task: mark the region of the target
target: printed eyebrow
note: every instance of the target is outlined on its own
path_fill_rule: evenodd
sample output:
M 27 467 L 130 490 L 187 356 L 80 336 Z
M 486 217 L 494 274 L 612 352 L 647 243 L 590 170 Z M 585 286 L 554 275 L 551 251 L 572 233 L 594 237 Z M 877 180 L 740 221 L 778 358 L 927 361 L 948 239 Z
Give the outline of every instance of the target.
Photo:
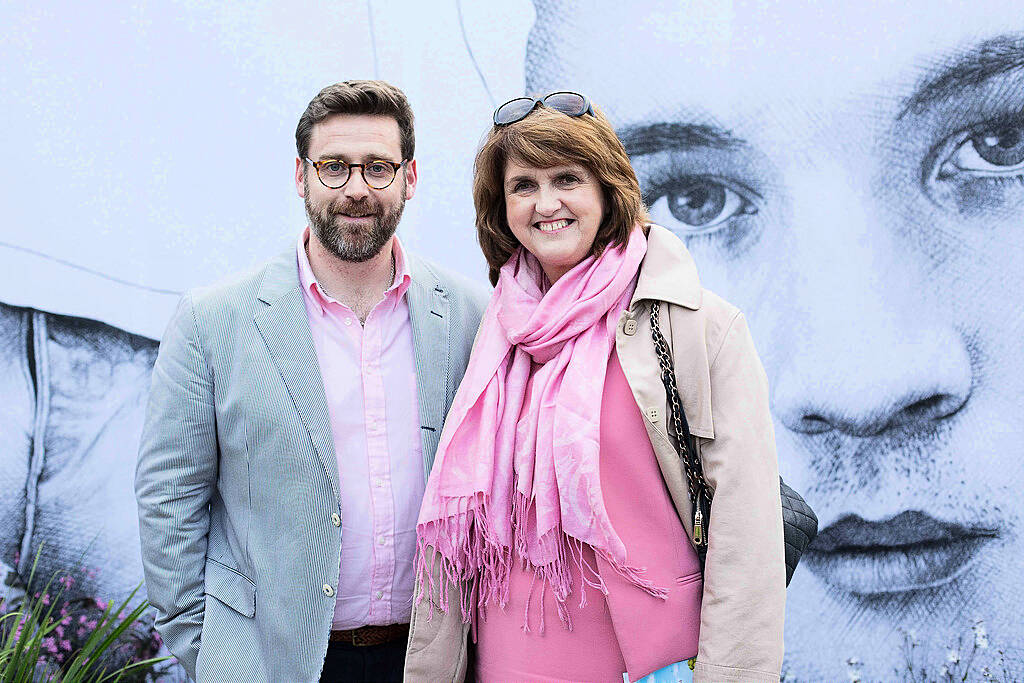
M 620 128 L 617 132 L 629 156 L 639 156 L 677 149 L 698 147 L 722 149 L 741 147 L 745 143 L 727 130 L 712 125 L 670 122 L 658 122 L 649 124 L 628 125 Z
M 900 119 L 909 113 L 919 113 L 928 106 L 951 98 L 966 88 L 979 86 L 989 79 L 1007 72 L 1024 69 L 1024 35 L 1005 35 L 987 40 L 953 59 L 926 78 L 914 94 L 907 99 L 899 116 Z

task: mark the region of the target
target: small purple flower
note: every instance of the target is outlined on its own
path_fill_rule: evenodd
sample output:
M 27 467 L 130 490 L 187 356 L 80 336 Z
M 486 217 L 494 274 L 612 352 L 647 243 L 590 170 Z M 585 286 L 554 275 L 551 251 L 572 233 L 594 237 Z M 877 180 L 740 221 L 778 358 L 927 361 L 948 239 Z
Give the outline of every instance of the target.
M 70 640 L 66 639 L 62 639 L 59 644 L 61 648 L 65 650 L 70 652 L 72 648 Z

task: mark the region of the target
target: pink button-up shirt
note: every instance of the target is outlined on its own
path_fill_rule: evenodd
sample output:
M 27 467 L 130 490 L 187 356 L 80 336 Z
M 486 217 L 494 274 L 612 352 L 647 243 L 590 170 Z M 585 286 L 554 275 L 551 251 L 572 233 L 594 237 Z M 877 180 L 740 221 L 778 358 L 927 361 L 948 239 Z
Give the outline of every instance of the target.
M 326 295 L 313 275 L 306 249 L 310 229 L 305 228 L 297 244 L 299 278 L 325 390 L 339 474 L 342 529 L 341 558 L 333 627 L 339 629 L 410 622 L 417 515 L 425 488 L 411 325 L 405 294 L 411 279 L 398 237 L 393 240 L 396 276 L 383 298 L 371 311 L 363 327 L 351 309 Z

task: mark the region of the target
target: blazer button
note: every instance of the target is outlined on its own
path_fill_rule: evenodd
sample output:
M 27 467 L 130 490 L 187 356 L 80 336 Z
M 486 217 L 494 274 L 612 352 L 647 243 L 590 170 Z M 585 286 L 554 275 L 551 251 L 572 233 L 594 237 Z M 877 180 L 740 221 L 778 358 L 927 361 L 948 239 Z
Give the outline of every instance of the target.
M 658 422 L 660 415 L 660 410 L 656 407 L 650 407 L 646 410 L 646 414 L 649 420 L 653 423 Z
M 341 521 L 340 515 L 336 512 L 331 514 L 331 520 L 332 524 L 336 527 L 340 527 Z
M 335 595 L 335 591 L 333 587 L 329 584 L 323 584 L 323 591 L 324 595 L 328 597 L 332 597 Z
M 623 331 L 626 335 L 631 336 L 635 335 L 637 328 L 637 321 L 631 318 L 625 322 Z

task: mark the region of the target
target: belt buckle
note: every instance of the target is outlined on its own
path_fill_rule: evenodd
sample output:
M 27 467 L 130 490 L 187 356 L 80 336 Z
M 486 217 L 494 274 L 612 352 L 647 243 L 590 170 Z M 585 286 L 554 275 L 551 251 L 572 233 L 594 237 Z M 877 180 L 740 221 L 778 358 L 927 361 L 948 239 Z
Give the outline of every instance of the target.
M 356 629 L 352 634 L 352 642 L 353 646 L 364 647 L 376 644 L 374 641 L 374 630 L 364 627 L 365 628 Z

